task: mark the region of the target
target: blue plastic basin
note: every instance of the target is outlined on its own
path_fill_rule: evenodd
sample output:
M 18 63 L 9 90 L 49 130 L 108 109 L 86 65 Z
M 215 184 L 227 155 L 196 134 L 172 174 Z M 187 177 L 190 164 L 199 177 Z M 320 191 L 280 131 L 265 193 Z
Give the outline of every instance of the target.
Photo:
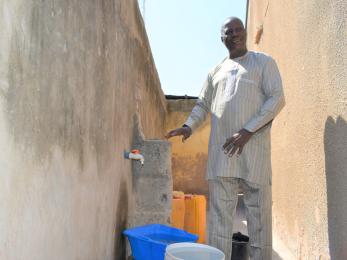
M 183 230 L 164 225 L 158 224 L 150 224 L 125 230 L 123 234 L 128 237 L 131 246 L 132 254 L 135 260 L 164 260 L 165 252 L 167 245 L 174 243 L 185 242 L 195 242 L 198 240 L 198 236 L 187 232 Z

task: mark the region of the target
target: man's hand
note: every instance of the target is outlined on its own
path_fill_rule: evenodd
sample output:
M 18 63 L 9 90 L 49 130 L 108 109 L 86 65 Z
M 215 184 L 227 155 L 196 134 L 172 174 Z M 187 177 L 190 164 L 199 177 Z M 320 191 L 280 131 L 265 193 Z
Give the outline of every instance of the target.
M 169 139 L 170 138 L 176 136 L 183 136 L 182 138 L 182 142 L 189 138 L 192 133 L 192 131 L 190 127 L 188 126 L 184 126 L 173 130 L 166 134 L 165 138 Z
M 254 134 L 244 129 L 242 129 L 237 133 L 236 133 L 230 138 L 228 138 L 223 146 L 224 153 L 229 155 L 229 157 L 232 157 L 237 151 L 237 155 L 240 155 L 242 152 L 244 146 L 249 140 L 252 136 Z

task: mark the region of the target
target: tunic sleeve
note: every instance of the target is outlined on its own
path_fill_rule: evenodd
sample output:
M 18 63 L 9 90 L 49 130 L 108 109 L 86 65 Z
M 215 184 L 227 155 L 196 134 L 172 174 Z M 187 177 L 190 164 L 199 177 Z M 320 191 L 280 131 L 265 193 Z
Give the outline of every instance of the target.
M 285 103 L 281 77 L 277 66 L 275 61 L 271 58 L 269 58 L 264 67 L 262 74 L 262 82 L 261 86 L 264 93 L 266 97 L 265 101 L 256 115 L 252 118 L 244 125 L 244 129 L 245 129 L 251 132 L 255 132 L 275 118 L 275 117 L 280 111 L 284 107 Z
M 212 94 L 213 90 L 212 81 L 210 73 L 209 73 L 205 82 L 202 89 L 198 99 L 190 115 L 185 123 L 185 125 L 189 126 L 192 130 L 194 133 L 194 130 L 198 128 L 204 122 L 206 118 L 208 113 L 210 112 L 212 99 Z

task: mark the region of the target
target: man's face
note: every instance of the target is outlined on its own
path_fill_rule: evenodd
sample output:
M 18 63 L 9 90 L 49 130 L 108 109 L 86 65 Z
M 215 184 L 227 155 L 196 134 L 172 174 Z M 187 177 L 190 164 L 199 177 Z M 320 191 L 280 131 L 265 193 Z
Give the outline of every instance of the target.
M 236 19 L 226 21 L 222 30 L 222 34 L 221 38 L 223 42 L 229 51 L 234 52 L 236 52 L 241 51 L 246 49 L 246 45 L 247 35 L 243 25 L 242 22 Z

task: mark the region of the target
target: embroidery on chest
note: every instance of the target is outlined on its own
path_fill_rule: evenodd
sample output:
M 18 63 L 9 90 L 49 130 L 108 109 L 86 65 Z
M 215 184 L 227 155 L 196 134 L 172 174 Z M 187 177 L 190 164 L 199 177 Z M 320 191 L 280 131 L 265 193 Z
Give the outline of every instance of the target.
M 224 94 L 225 101 L 227 101 L 231 99 L 235 93 L 236 89 L 236 85 L 238 70 L 237 68 L 236 68 L 228 72 L 225 83 Z

